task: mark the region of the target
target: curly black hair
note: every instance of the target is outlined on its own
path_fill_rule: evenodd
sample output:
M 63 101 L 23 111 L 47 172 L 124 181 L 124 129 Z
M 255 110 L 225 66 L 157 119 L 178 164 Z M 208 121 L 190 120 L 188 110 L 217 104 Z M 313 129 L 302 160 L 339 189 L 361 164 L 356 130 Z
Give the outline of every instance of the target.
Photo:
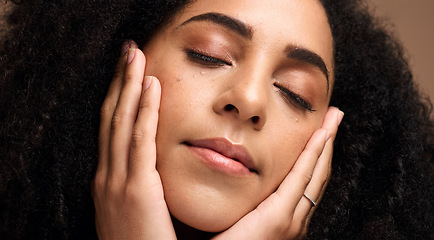
M 104 98 L 124 39 L 134 39 L 141 47 L 163 22 L 186 5 L 188 1 L 166 0 L 73 1 L 24 0 L 17 3 L 5 19 L 7 29 L 1 29 L 0 54 L 0 236 L 5 239 L 79 239 L 96 238 L 94 223 L 94 209 L 90 191 L 90 185 L 97 162 L 97 135 L 99 124 L 99 109 Z M 334 40 L 335 82 L 331 103 L 346 113 L 335 142 L 331 180 L 320 206 L 314 214 L 306 239 L 434 239 L 434 179 L 433 174 L 434 124 L 430 116 L 432 106 L 429 100 L 422 98 L 418 92 L 401 46 L 369 12 L 365 2 L 361 0 L 321 0 L 328 16 Z

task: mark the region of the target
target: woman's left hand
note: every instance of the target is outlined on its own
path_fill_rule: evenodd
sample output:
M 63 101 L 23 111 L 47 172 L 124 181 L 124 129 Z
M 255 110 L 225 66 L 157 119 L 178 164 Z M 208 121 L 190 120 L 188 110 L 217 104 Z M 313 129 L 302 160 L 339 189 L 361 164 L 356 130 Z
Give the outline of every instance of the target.
M 305 234 L 312 215 L 316 208 L 310 200 L 303 196 L 304 193 L 319 204 L 331 174 L 331 164 L 333 149 L 333 142 L 337 132 L 338 127 L 344 114 L 336 108 L 330 107 L 324 119 L 323 126 L 312 135 L 305 148 L 297 160 L 295 164 L 276 191 L 267 198 L 255 209 L 243 217 L 231 227 L 214 238 L 215 239 L 295 239 L 301 237 Z

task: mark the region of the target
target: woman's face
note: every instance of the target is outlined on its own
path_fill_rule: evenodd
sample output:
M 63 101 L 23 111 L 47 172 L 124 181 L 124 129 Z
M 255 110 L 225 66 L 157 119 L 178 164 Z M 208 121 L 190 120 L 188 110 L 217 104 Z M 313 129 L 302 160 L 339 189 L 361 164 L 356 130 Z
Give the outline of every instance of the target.
M 157 167 L 162 179 L 166 200 L 171 214 L 182 222 L 200 230 L 211 231 L 221 231 L 229 227 L 254 208 L 275 190 L 290 170 L 313 132 L 320 127 L 328 106 L 333 82 L 333 61 L 332 38 L 326 15 L 318 0 L 275 0 L 271 1 L 257 0 L 197 0 L 176 15 L 170 23 L 155 34 L 144 49 L 147 59 L 146 74 L 158 77 L 162 85 L 162 96 L 157 137 Z

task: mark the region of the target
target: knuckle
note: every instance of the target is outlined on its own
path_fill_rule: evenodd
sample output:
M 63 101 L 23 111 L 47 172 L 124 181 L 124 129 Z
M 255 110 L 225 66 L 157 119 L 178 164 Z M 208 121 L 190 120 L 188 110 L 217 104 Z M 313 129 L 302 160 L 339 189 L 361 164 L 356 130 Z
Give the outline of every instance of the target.
M 134 75 L 134 74 L 130 72 L 126 72 L 124 75 L 124 80 L 125 84 L 130 84 L 128 83 L 136 84 L 140 84 L 141 86 L 141 81 L 135 76 Z
M 319 158 L 322 154 L 323 150 L 325 146 L 325 142 L 324 144 L 323 140 L 318 140 L 318 141 L 311 144 L 306 150 L 307 151 L 309 155 L 314 156 L 317 158 Z
M 313 174 L 313 173 L 309 171 L 310 172 L 306 172 L 298 171 L 294 173 L 297 174 L 299 179 L 305 184 L 307 185 L 312 180 Z
M 91 186 L 91 190 L 93 198 L 94 197 L 100 195 L 101 195 L 103 188 L 104 190 L 105 181 L 104 177 L 100 176 L 103 174 L 97 173 L 92 181 Z
M 137 190 L 134 186 L 133 184 L 127 184 L 125 188 L 124 195 L 126 199 L 130 199 L 131 200 L 136 199 L 137 195 Z
M 139 204 L 141 201 L 141 194 L 136 185 L 134 184 L 127 184 L 124 191 L 124 199 L 129 203 L 127 204 L 132 205 Z
M 112 113 L 113 109 L 113 108 L 108 100 L 105 100 L 100 109 L 100 116 L 101 118 L 105 118 Z
M 113 113 L 112 117 L 111 118 L 111 128 L 112 130 L 121 127 L 119 126 L 123 126 L 126 124 L 134 123 L 136 120 L 136 115 L 128 109 L 125 110 L 125 109 L 116 108 Z
M 274 232 L 279 233 L 281 233 L 278 235 L 285 236 L 290 230 L 291 225 L 289 224 L 287 224 L 291 221 L 286 218 L 282 220 L 281 219 L 280 224 L 279 224 L 275 226 Z
M 150 114 L 158 114 L 158 106 L 157 106 L 149 101 L 141 100 L 139 106 L 140 110 L 148 112 Z
M 303 159 L 305 159 L 305 161 L 311 161 L 318 162 L 320 159 L 322 152 L 316 148 L 309 147 L 311 148 L 307 148 L 302 152 L 303 156 Z
M 122 78 L 124 74 L 124 72 L 122 68 L 122 65 L 120 64 L 119 63 L 115 70 L 113 74 L 113 80 L 116 79 Z
M 151 108 L 151 104 L 147 101 L 142 100 L 141 102 L 140 100 L 139 108 L 142 109 L 149 109 Z
M 314 156 L 315 158 L 319 159 L 322 153 L 322 148 L 318 147 L 316 147 L 314 148 L 309 150 L 310 154 Z
M 133 143 L 138 143 L 142 142 L 145 137 L 145 132 L 142 130 L 135 127 L 134 126 L 132 133 L 132 139 Z
M 98 191 L 104 188 L 105 183 L 105 179 L 100 175 L 102 174 L 97 173 L 95 176 L 95 177 L 92 182 L 93 188 L 96 191 Z
M 312 179 L 312 174 L 303 174 L 302 177 L 303 180 L 306 185 L 309 184 Z
M 116 199 L 118 196 L 121 188 L 121 184 L 119 182 L 112 179 L 110 179 L 107 181 L 106 182 L 104 190 L 104 193 L 106 197 L 106 198 L 111 199 Z
M 119 126 L 123 124 L 121 123 L 125 120 L 124 119 L 123 115 L 116 111 L 115 111 L 112 117 L 111 122 L 111 127 L 112 129 L 116 129 Z

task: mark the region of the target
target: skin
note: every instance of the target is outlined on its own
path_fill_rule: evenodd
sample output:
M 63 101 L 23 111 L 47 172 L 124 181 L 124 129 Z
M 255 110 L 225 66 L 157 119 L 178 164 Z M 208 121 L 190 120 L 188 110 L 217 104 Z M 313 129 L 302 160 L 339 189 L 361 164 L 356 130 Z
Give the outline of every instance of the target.
M 264 7 L 264 1 L 197 1 L 190 6 L 169 25 L 156 34 L 143 50 L 148 59 L 145 75 L 155 76 L 160 80 L 163 88 L 157 139 L 157 168 L 161 175 L 170 212 L 179 220 L 201 230 L 220 231 L 227 228 L 254 208 L 277 188 L 291 168 L 313 132 L 320 127 L 328 106 L 329 94 L 325 75 L 315 67 L 286 57 L 284 52 L 288 47 L 299 46 L 311 50 L 323 58 L 328 68 L 332 69 L 332 38 L 322 6 L 316 1 L 285 1 L 274 1 L 270 6 Z M 258 174 L 252 174 L 246 177 L 233 177 L 214 170 L 200 163 L 182 143 L 190 140 L 211 138 L 222 137 L 234 143 L 244 145 L 252 155 Z M 250 39 L 223 25 L 208 21 L 192 21 L 185 23 L 189 18 L 211 12 L 221 13 L 248 24 L 253 32 Z M 287 100 L 275 85 L 277 83 L 304 97 L 316 111 L 312 113 Z M 185 47 L 231 63 L 214 66 L 188 56 Z M 276 19 L 289 23 L 284 26 L 276 26 Z M 228 112 L 224 107 L 230 104 L 236 107 Z M 258 122 L 251 122 L 254 116 L 260 117 Z M 246 5 L 244 12 L 238 10 Z
M 311 202 L 303 197 L 303 192 L 319 202 L 325 187 L 330 171 L 332 143 L 343 114 L 337 109 L 328 107 L 333 81 L 332 75 L 333 65 L 332 38 L 324 10 L 318 1 L 275 1 L 271 3 L 255 0 L 217 2 L 208 0 L 200 0 L 195 2 L 175 16 L 171 22 L 156 33 L 144 48 L 145 55 L 131 43 L 126 46 L 131 49 L 120 58 L 114 78 L 101 111 L 101 128 L 99 138 L 99 163 L 93 186 L 93 195 L 96 208 L 96 226 L 100 238 L 113 238 L 170 239 L 176 237 L 170 215 L 195 229 L 211 232 L 222 232 L 216 238 L 259 239 L 263 237 L 295 238 L 305 230 L 313 208 Z M 244 146 L 252 157 L 255 171 L 241 176 L 226 173 L 203 164 L 185 142 L 216 137 Z M 220 22 L 195 18 L 211 11 L 245 24 L 250 33 L 245 35 Z M 329 72 L 294 53 L 294 49 L 303 49 L 321 59 Z M 281 88 L 299 95 L 309 106 L 282 93 Z M 276 25 L 276 19 L 286 23 Z

